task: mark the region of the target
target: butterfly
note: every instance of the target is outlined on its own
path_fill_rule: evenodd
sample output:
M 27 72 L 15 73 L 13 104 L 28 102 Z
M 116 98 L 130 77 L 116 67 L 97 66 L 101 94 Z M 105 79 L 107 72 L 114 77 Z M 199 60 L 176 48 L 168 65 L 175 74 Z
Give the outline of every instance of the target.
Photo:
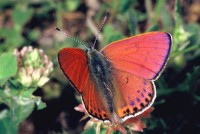
M 172 38 L 170 34 L 165 32 L 149 32 L 113 42 L 108 45 L 100 51 L 98 51 L 92 46 L 88 47 L 86 52 L 79 48 L 64 48 L 58 52 L 58 59 L 61 69 L 72 85 L 81 96 L 85 108 L 90 116 L 104 122 L 109 122 L 114 125 L 120 124 L 132 117 L 139 115 L 148 109 L 153 103 L 156 97 L 156 88 L 153 82 L 159 77 L 165 66 L 169 57 L 172 43 Z

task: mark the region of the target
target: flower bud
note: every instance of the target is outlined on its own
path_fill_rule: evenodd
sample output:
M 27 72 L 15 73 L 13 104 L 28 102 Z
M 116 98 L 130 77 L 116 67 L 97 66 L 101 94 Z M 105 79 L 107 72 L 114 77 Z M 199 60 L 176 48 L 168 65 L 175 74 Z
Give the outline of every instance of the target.
M 14 50 L 14 54 L 17 58 L 18 62 L 18 66 L 19 68 L 16 77 L 17 81 L 23 85 L 25 87 L 33 87 L 42 86 L 47 82 L 49 81 L 48 75 L 53 71 L 53 64 L 49 59 L 47 55 L 45 55 L 43 50 L 34 48 L 34 49 L 30 46 L 28 47 L 24 47 L 20 50 L 22 51 Z

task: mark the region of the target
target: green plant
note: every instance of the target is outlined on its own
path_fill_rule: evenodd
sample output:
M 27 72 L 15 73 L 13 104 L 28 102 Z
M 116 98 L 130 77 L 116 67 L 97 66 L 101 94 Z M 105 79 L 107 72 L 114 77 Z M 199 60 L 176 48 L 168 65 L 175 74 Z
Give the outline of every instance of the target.
M 31 47 L 24 47 L 21 51 L 15 50 L 14 54 L 10 53 L 5 53 L 0 56 L 1 63 L 0 70 L 1 70 L 0 75 L 0 104 L 5 104 L 7 108 L 3 108 L 5 109 L 0 112 L 0 133 L 16 133 L 18 128 L 19 123 L 23 121 L 31 114 L 35 107 L 39 110 L 45 108 L 46 104 L 42 102 L 41 97 L 35 96 L 34 97 L 33 93 L 37 88 L 42 86 L 49 81 L 48 75 L 53 71 L 53 64 L 41 49 L 34 49 Z

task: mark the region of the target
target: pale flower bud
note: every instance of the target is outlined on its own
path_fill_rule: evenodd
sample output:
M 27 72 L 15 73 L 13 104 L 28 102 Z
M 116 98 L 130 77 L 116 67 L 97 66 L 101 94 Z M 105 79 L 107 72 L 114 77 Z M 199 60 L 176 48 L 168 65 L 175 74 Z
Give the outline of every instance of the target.
M 38 82 L 38 86 L 40 87 L 44 85 L 45 83 L 49 81 L 49 78 L 47 77 L 43 77 L 45 76 L 41 77 L 39 81 Z
M 19 51 L 15 49 L 14 52 L 14 56 L 15 54 L 18 60 L 18 65 L 19 67 L 18 72 L 16 76 L 17 81 L 23 85 L 25 87 L 33 87 L 42 86 L 47 82 L 49 81 L 48 75 L 53 71 L 53 64 L 49 59 L 47 55 L 45 55 L 43 50 L 34 48 L 34 49 L 30 46 L 28 47 L 24 47 Z

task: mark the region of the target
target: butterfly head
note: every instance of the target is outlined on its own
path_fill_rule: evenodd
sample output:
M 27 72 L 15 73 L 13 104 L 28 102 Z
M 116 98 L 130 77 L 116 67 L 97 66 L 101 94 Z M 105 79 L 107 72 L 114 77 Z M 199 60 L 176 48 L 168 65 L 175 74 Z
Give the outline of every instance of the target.
M 93 51 L 94 49 L 93 45 L 92 44 L 88 44 L 87 49 L 87 54 Z
M 91 45 L 90 44 L 88 48 L 87 46 L 87 52 L 86 50 L 88 58 L 90 59 L 97 53 L 99 52 Z

